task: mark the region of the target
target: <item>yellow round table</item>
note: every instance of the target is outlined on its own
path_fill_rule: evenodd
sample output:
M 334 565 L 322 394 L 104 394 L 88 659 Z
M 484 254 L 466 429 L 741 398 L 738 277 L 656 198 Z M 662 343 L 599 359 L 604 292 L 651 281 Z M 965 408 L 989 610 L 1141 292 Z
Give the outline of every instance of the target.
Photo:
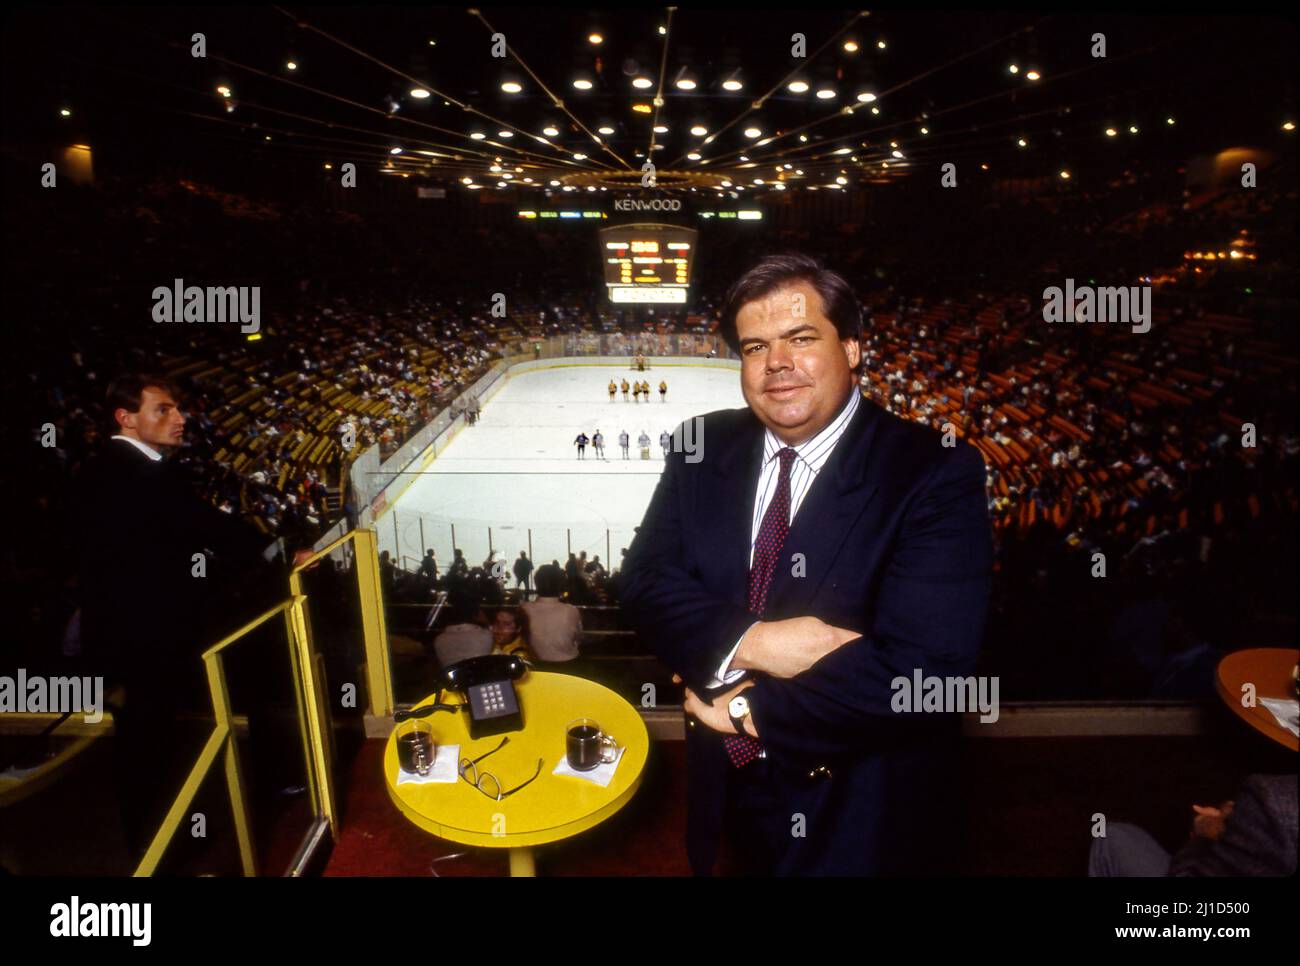
M 427 718 L 438 746 L 459 744 L 459 757 L 474 758 L 495 748 L 506 735 L 510 741 L 478 767 L 497 776 L 507 792 L 533 776 L 539 756 L 543 761 L 541 773 L 529 786 L 497 802 L 461 778 L 452 783 L 397 784 L 400 769 L 394 731 L 388 738 L 384 755 L 385 786 L 392 801 L 410 821 L 434 835 L 463 845 L 509 849 L 511 875 L 534 876 L 533 847 L 565 839 L 599 824 L 622 808 L 639 788 L 650 744 L 645 724 L 633 706 L 610 689 L 581 677 L 531 670 L 515 683 L 524 720 L 524 730 L 471 741 L 464 712 L 436 712 Z M 565 752 L 566 724 L 579 717 L 591 717 L 625 749 L 610 784 L 605 788 L 584 779 L 552 774 Z M 463 698 L 457 692 L 444 692 L 444 702 L 452 703 Z M 431 695 L 419 703 L 431 703 L 437 696 Z

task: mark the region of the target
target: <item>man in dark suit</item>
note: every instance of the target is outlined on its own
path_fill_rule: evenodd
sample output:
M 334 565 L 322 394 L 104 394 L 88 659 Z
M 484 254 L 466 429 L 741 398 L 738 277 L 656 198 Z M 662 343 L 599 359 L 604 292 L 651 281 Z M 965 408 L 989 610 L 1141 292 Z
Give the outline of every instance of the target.
M 225 597 L 216 591 L 220 576 L 263 565 L 261 552 L 271 539 L 199 498 L 165 455 L 181 445 L 185 421 L 175 388 L 161 377 L 137 374 L 117 378 L 108 388 L 108 411 L 117 431 L 77 477 L 72 538 L 80 549 L 79 582 L 83 652 L 96 673 L 125 687 L 125 703 L 113 710 L 127 845 L 139 854 L 157 828 L 197 750 L 178 731 L 177 715 L 181 707 L 209 707 L 201 651 L 214 642 L 205 621 Z
M 792 255 L 766 258 L 731 286 L 721 315 L 721 333 L 742 356 L 741 382 L 748 409 L 717 411 L 701 418 L 699 460 L 672 453 L 626 559 L 621 606 L 645 640 L 686 685 L 689 857 L 696 874 L 710 874 L 724 837 L 751 871 L 784 874 L 919 874 L 952 868 L 960 819 L 955 756 L 959 715 L 896 712 L 899 679 L 973 675 L 986 617 L 992 556 L 982 459 L 976 449 L 922 425 L 899 419 L 860 396 L 860 309 L 849 284 L 808 257 Z

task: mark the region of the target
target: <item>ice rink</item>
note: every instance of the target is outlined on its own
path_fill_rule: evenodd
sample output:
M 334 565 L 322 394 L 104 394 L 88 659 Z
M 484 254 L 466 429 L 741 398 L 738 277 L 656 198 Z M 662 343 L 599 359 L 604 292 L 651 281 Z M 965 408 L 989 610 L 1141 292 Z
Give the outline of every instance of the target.
M 665 464 L 658 436 L 689 417 L 718 409 L 744 407 L 737 368 L 720 368 L 718 362 L 656 359 L 646 374 L 632 373 L 627 364 L 565 365 L 515 373 L 486 401 L 478 424 L 462 428 L 376 523 L 381 549 L 397 549 L 407 570 L 414 568 L 425 547 L 433 547 L 442 572 L 452 558 L 452 534 L 472 567 L 486 561 L 490 546 L 508 562 L 531 545 L 534 565 L 567 559 L 569 549 L 616 565 L 638 526 Z M 607 389 L 610 379 L 649 380 L 653 394 L 650 402 L 624 401 L 621 390 L 611 404 Z M 574 440 L 580 431 L 592 437 L 598 428 L 605 437 L 605 459 L 599 459 L 589 443 L 585 460 L 578 460 Z M 650 460 L 642 460 L 636 440 L 643 430 L 651 437 Z M 623 460 L 617 438 L 624 428 L 630 436 L 629 459 Z M 659 399 L 658 384 L 664 378 L 668 385 L 666 403 Z

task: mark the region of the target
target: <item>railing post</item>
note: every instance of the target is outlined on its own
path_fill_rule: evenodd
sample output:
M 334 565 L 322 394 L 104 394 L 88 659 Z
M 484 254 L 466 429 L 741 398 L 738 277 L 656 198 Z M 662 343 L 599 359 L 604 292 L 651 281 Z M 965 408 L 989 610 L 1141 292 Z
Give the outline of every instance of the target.
M 320 812 L 328 822 L 332 838 L 338 840 L 337 812 L 333 773 L 333 761 L 330 751 L 330 720 L 324 680 L 319 676 L 313 648 L 305 597 L 296 595 L 286 615 L 290 631 L 290 650 L 295 652 L 301 685 L 302 714 L 306 727 L 305 737 L 309 740 L 309 748 L 313 761 L 308 763 L 308 775 L 317 799 Z
M 367 680 L 371 714 L 377 717 L 386 717 L 392 713 L 393 697 L 389 648 L 375 533 L 369 530 L 357 530 L 354 537 L 356 570 L 366 656 Z

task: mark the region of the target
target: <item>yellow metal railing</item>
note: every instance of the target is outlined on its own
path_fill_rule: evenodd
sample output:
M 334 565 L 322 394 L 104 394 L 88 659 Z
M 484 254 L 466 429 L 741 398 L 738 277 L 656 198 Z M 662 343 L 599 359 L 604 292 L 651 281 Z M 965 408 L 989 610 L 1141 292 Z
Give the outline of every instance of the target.
M 394 704 L 390 655 L 381 585 L 377 535 L 373 530 L 356 529 L 340 537 L 296 566 L 290 578 L 290 593 L 297 597 L 303 594 L 301 572 L 345 544 L 353 542 L 356 577 L 366 661 L 367 688 L 370 714 L 377 717 L 391 716 Z
M 138 876 L 152 876 L 218 757 L 224 758 L 224 769 L 244 875 L 255 876 L 258 870 L 227 685 L 222 657 L 226 649 L 278 615 L 283 613 L 295 680 L 295 691 L 300 730 L 303 741 L 309 787 L 317 818 L 327 822 L 333 836 L 337 838 L 337 814 L 334 802 L 332 764 L 324 743 L 328 721 L 321 695 L 322 683 L 312 649 L 305 611 L 306 599 L 298 593 L 241 627 L 205 651 L 202 655 L 213 705 L 215 726 L 134 874 Z
M 146 877 L 156 872 L 166 851 L 218 758 L 222 759 L 244 874 L 250 876 L 258 873 L 243 775 L 235 739 L 236 733 L 222 657 L 225 650 L 278 615 L 283 615 L 291 661 L 298 718 L 309 788 L 317 822 L 308 838 L 312 838 L 322 822 L 327 823 L 332 839 L 338 838 L 338 817 L 333 776 L 333 737 L 321 658 L 314 651 L 301 573 L 343 545 L 352 542 L 366 660 L 366 680 L 370 715 L 381 718 L 391 716 L 394 704 L 390 656 L 381 586 L 376 533 L 361 529 L 349 532 L 295 566 L 289 581 L 290 597 L 223 638 L 202 654 L 214 713 L 214 727 L 133 875 Z M 100 734 L 109 730 L 107 720 L 96 729 Z

